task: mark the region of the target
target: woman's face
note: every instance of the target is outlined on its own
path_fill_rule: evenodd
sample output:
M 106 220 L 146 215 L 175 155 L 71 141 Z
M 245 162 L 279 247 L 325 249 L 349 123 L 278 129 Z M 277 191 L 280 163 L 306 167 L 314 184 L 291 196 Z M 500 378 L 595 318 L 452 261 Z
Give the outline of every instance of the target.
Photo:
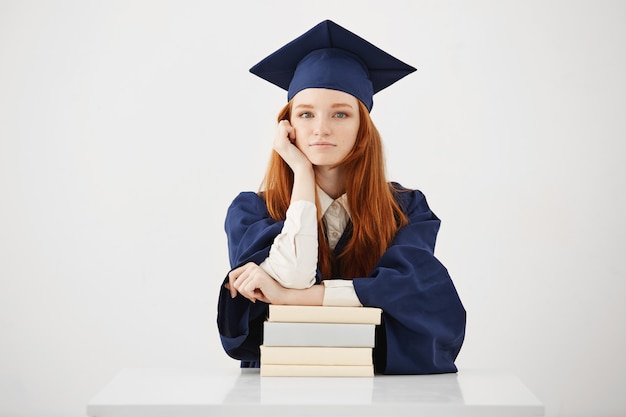
M 314 166 L 320 167 L 337 165 L 347 156 L 354 146 L 359 128 L 359 109 L 357 99 L 352 95 L 339 91 L 321 88 L 310 88 L 298 92 L 293 99 L 290 122 L 295 130 L 295 145 L 304 153 Z

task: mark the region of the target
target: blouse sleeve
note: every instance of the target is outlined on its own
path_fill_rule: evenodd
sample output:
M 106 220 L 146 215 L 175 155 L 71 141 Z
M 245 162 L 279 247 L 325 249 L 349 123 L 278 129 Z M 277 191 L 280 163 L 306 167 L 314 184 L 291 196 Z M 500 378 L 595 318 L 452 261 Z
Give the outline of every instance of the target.
M 315 204 L 305 201 L 296 201 L 291 204 L 286 213 L 286 218 L 280 234 L 274 240 L 268 256 L 259 266 L 284 287 L 298 289 L 308 288 L 315 284 L 316 280 L 318 248 L 317 231 L 317 210 Z
M 354 289 L 353 280 L 333 279 L 321 281 L 325 286 L 323 301 L 323 306 L 362 306 L 362 305 Z

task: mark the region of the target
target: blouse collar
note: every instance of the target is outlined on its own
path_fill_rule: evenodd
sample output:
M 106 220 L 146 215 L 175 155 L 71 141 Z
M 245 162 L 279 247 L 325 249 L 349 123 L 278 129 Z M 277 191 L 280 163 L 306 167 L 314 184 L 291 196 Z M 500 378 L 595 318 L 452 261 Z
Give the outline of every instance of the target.
M 324 216 L 329 208 L 335 201 L 343 207 L 349 217 L 350 217 L 350 212 L 347 200 L 347 196 L 345 193 L 343 194 L 335 200 L 334 200 L 324 191 L 318 186 L 317 187 L 318 197 L 319 199 L 321 211 L 322 216 Z

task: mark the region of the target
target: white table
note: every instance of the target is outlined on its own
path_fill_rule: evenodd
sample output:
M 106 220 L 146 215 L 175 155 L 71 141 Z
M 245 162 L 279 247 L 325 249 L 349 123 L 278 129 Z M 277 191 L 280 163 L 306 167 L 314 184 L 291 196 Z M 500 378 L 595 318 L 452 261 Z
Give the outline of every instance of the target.
M 460 370 L 458 374 L 395 376 L 378 375 L 364 378 L 259 377 L 258 370 L 226 369 L 124 369 L 87 404 L 88 417 L 173 417 L 226 416 L 230 417 L 285 416 L 360 416 L 402 417 L 407 416 L 535 417 L 544 415 L 544 407 L 516 376 L 501 372 L 474 370 Z

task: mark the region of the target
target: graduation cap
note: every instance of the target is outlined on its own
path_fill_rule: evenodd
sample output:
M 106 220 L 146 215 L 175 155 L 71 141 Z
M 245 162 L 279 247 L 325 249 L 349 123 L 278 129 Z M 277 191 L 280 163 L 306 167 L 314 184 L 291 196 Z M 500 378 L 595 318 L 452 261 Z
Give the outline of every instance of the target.
M 265 58 L 250 69 L 250 72 L 288 91 L 288 100 L 292 99 L 295 94 L 306 88 L 325 88 L 342 91 L 351 94 L 363 102 L 371 112 L 373 104 L 373 95 L 417 69 L 399 60 L 362 38 L 329 20 L 325 20 Z

